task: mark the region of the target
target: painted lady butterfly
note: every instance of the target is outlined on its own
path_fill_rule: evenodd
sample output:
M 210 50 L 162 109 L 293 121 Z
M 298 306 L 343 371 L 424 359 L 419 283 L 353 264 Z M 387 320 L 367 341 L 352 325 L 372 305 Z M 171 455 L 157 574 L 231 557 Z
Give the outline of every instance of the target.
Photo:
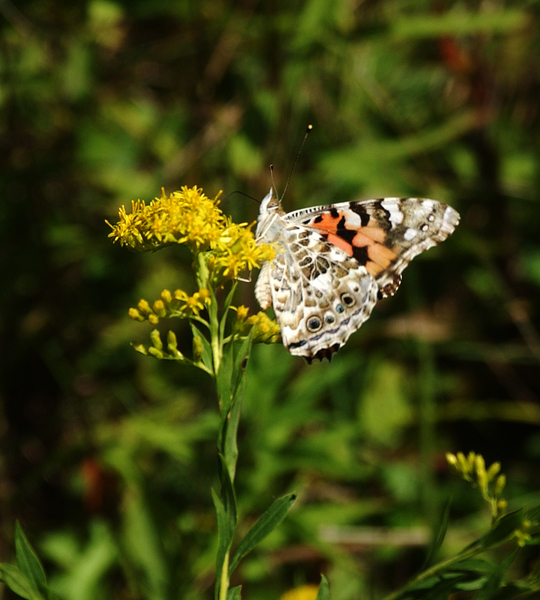
M 261 204 L 256 233 L 258 243 L 276 243 L 277 255 L 273 260 L 264 264 L 258 277 L 255 292 L 258 301 L 264 311 L 272 305 L 281 330 L 283 342 L 291 354 L 305 357 L 310 364 L 315 359 L 330 358 L 369 317 L 376 301 L 394 295 L 401 282 L 401 273 L 415 256 L 445 240 L 459 223 L 459 214 L 451 207 L 434 200 L 413 198 L 386 198 L 306 208 L 288 213 L 284 212 L 270 190 Z

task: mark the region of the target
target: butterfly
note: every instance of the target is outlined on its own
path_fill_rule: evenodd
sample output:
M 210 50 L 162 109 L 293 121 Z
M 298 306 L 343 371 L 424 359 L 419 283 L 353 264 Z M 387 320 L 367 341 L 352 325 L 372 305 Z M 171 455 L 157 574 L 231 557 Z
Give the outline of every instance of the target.
M 394 295 L 401 282 L 403 271 L 414 257 L 443 241 L 452 234 L 460 219 L 459 214 L 451 206 L 429 199 L 392 197 L 312 207 L 285 213 L 270 189 L 261 203 L 256 232 L 257 243 L 275 244 L 276 254 L 274 259 L 263 264 L 256 284 L 255 295 L 263 310 L 273 306 L 284 345 L 292 355 L 302 356 L 309 362 L 330 358 L 369 317 L 377 301 Z

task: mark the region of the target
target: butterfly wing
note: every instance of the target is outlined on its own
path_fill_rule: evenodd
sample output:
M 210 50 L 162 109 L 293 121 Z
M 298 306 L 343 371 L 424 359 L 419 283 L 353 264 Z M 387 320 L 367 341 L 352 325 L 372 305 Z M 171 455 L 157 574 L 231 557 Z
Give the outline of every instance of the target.
M 434 200 L 414 198 L 386 198 L 318 207 L 290 213 L 284 217 L 294 223 L 300 221 L 304 227 L 321 232 L 331 244 L 335 245 L 351 256 L 375 278 L 379 287 L 379 299 L 393 295 L 399 286 L 402 272 L 415 256 L 445 240 L 452 233 L 459 222 L 459 214 L 452 207 Z
M 344 344 L 352 332 L 356 331 L 369 316 L 377 299 L 378 287 L 374 278 L 353 258 L 327 241 L 324 234 L 314 231 L 308 232 L 301 226 L 288 225 L 282 229 L 281 248 L 274 260 L 264 265 L 257 282 L 255 293 L 262 308 L 268 308 L 271 302 L 280 327 L 283 343 L 292 355 L 304 356 L 310 363 L 313 358 L 328 358 Z

